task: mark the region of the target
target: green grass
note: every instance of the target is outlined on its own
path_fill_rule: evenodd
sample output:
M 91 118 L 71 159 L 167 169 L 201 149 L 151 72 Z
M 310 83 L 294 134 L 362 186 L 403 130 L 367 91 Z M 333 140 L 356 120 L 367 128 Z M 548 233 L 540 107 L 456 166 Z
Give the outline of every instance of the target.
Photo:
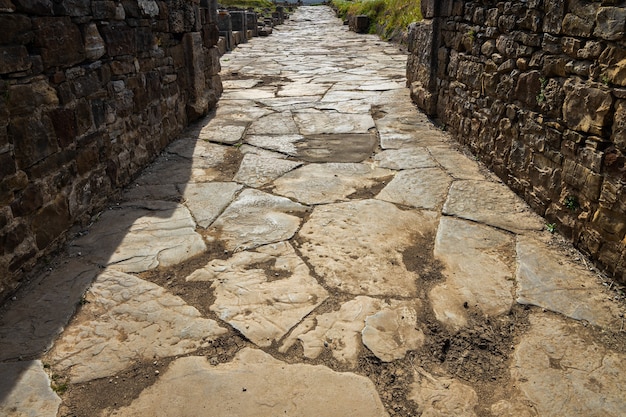
M 370 28 L 370 33 L 376 33 L 385 39 L 390 39 L 399 35 L 400 33 L 405 32 L 410 23 L 422 20 L 420 5 L 420 0 L 332 0 L 332 4 L 336 7 L 339 13 L 340 17 L 344 18 L 348 15 L 367 15 L 370 19 L 371 23 Z
M 219 0 L 219 4 L 226 7 L 237 7 L 245 9 L 252 8 L 256 11 L 260 11 L 264 9 L 274 9 L 275 7 L 271 0 Z

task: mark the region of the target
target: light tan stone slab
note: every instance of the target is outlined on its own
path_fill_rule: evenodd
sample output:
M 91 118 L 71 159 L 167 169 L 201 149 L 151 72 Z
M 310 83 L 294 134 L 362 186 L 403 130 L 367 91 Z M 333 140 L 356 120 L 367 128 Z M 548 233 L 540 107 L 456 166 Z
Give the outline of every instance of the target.
M 299 112 L 294 114 L 295 121 L 299 129 L 299 133 L 303 135 L 334 134 L 350 133 L 354 134 L 363 133 L 367 133 L 376 126 L 372 118 L 369 114 L 345 114 L 326 112 L 313 113 L 309 112 Z
M 544 226 L 542 219 L 537 215 L 533 213 L 531 209 L 504 184 L 487 181 L 468 181 L 454 181 L 450 189 L 448 198 L 444 206 L 443 213 L 449 215 L 471 220 L 518 233 L 534 230 L 542 230 Z
M 464 305 L 478 309 L 488 316 L 494 316 L 508 312 L 513 302 L 514 272 L 514 261 L 515 257 L 513 236 L 486 226 L 448 217 L 441 217 L 435 243 L 434 254 L 444 265 L 445 282 L 434 287 L 430 292 L 429 296 L 434 313 L 438 320 L 457 328 L 466 325 L 468 311 Z
M 309 208 L 283 197 L 276 196 L 252 189 L 246 189 L 239 196 L 222 214 L 213 224 L 209 230 L 218 238 L 224 241 L 226 249 L 230 251 L 236 251 L 249 249 L 268 244 L 290 239 L 300 226 L 301 219 L 291 213 L 305 213 Z
M 262 79 L 257 79 L 251 78 L 253 79 L 238 79 L 222 80 L 222 86 L 225 90 L 236 89 L 234 90 L 241 89 L 247 89 L 252 88 L 262 82 Z
M 386 150 L 377 154 L 374 158 L 374 160 L 378 161 L 380 167 L 385 168 L 398 170 L 424 168 L 433 168 L 439 166 L 430 155 L 427 148 L 423 147 L 416 147 L 418 148 L 413 148 L 398 150 Z
M 247 127 L 246 123 L 236 123 L 225 121 L 219 121 L 218 119 L 214 119 L 205 126 L 199 133 L 199 139 L 205 140 L 207 141 L 228 144 L 235 144 L 241 141 L 245 132 Z
M 190 211 L 199 227 L 207 228 L 233 200 L 238 192 L 242 189 L 242 186 L 236 183 L 226 182 L 212 182 L 210 183 L 198 183 L 182 184 L 178 187 L 183 190 L 182 194 L 185 200 L 185 205 Z
M 518 282 L 517 303 L 535 305 L 559 313 L 577 320 L 583 320 L 592 324 L 608 328 L 614 331 L 619 330 L 621 324 L 619 308 L 610 300 L 610 296 L 599 282 L 597 277 L 586 268 L 570 260 L 564 252 L 533 238 L 520 236 L 517 242 L 517 278 Z
M 327 293 L 310 274 L 308 267 L 298 256 L 287 241 L 257 248 L 256 252 L 239 252 L 226 261 L 218 260 L 211 261 L 207 266 L 191 274 L 186 280 L 191 281 L 212 281 L 216 299 L 211 308 L 222 319 L 238 330 L 246 337 L 259 346 L 267 346 L 283 337 L 287 332 L 327 298 Z M 260 264 L 272 264 L 264 270 L 255 266 Z
M 300 249 L 303 256 L 307 258 L 317 274 L 332 288 L 353 294 L 400 296 L 415 296 L 418 274 L 407 270 L 403 260 L 403 252 L 413 245 L 417 237 L 434 234 L 438 218 L 435 213 L 426 211 L 404 211 L 389 203 L 376 200 L 363 200 L 316 207 L 308 220 L 298 234 L 304 241 Z
M 283 158 L 269 157 L 249 153 L 244 156 L 238 171 L 233 180 L 239 182 L 251 187 L 260 187 L 271 182 L 286 173 L 302 165 L 302 162 L 287 160 Z
M 253 121 L 250 126 L 247 133 L 251 135 L 294 135 L 299 134 L 291 112 L 285 112 L 273 113 Z
M 161 201 L 142 201 L 122 204 L 115 208 L 105 211 L 87 234 L 73 242 L 69 251 L 75 255 L 85 256 L 90 261 L 125 272 L 140 272 L 162 266 L 175 265 L 203 252 L 206 246 L 201 236 L 195 232 L 196 225 L 188 209 L 178 203 Z
M 279 90 L 277 96 L 280 97 L 291 97 L 314 96 L 320 96 L 326 93 L 326 91 L 330 88 L 331 84 L 302 83 L 290 83 L 282 86 Z
M 339 416 L 380 417 L 388 416 L 371 381 L 367 378 L 350 373 L 337 373 L 326 367 L 303 364 L 289 364 L 277 360 L 262 351 L 246 348 L 239 352 L 232 362 L 213 366 L 203 357 L 185 357 L 173 362 L 155 385 L 147 389 L 130 405 L 111 413 L 112 416 L 123 417 L 165 416 L 190 417 L 264 417 L 291 416 L 306 417 Z
M 433 209 L 440 207 L 445 200 L 452 180 L 446 173 L 439 168 L 426 168 L 422 169 L 407 170 L 397 173 L 391 181 L 375 198 L 394 203 L 418 208 Z
M 373 167 L 368 164 L 346 163 L 327 163 L 325 164 L 309 164 L 284 175 L 278 179 L 274 183 L 276 193 L 296 200 L 306 204 L 324 204 L 344 200 L 359 189 L 371 187 L 376 184 L 376 180 L 394 175 L 392 171 Z
M 342 101 L 335 103 L 328 102 L 320 103 L 315 104 L 313 107 L 319 110 L 324 111 L 335 111 L 339 113 L 367 114 L 371 112 L 371 104 L 365 100 L 349 100 L 347 101 Z
M 481 172 L 480 167 L 476 161 L 458 151 L 446 146 L 430 146 L 429 150 L 434 159 L 453 177 L 457 179 L 478 180 L 485 180 L 485 175 Z
M 455 379 L 443 377 L 435 377 L 429 374 L 419 367 L 419 372 L 416 372 L 411 394 L 409 398 L 418 404 L 418 411 L 424 417 L 477 417 L 474 408 L 478 403 L 478 397 L 476 393 L 470 386 L 466 385 Z
M 83 382 L 116 374 L 137 361 L 185 354 L 209 345 L 210 341 L 227 332 L 211 319 L 203 318 L 199 311 L 185 303 L 182 299 L 167 292 L 161 287 L 127 274 L 112 270 L 105 270 L 97 279 L 85 295 L 86 302 L 75 318 L 60 336 L 50 354 L 54 369 L 68 375 L 73 383 Z
M 385 362 L 390 362 L 397 359 L 403 359 L 408 351 L 417 349 L 423 345 L 424 341 L 424 335 L 421 330 L 417 327 L 417 315 L 416 308 L 419 308 L 419 303 L 413 302 L 399 302 L 392 300 L 389 306 L 384 307 L 382 310 L 366 318 L 365 322 L 365 326 L 362 332 L 362 338 L 363 344 L 369 348 L 378 358 Z
M 8 417 L 56 417 L 61 400 L 51 388 L 49 379 L 40 360 L 6 363 L 0 363 L 0 415 Z
M 300 135 L 248 135 L 245 141 L 249 144 L 261 148 L 293 156 L 297 155 L 297 148 L 296 143 L 303 140 L 304 137 Z
M 626 355 L 605 348 L 592 337 L 583 337 L 583 326 L 556 317 L 544 315 L 530 315 L 531 328 L 516 347 L 511 368 L 511 376 L 514 383 L 533 404 L 539 416 L 553 417 L 562 416 L 599 416 L 614 417 L 623 416 L 626 409 L 626 398 L 624 394 L 626 387 L 626 374 L 624 370 Z
M 223 93 L 221 99 L 228 100 L 252 100 L 265 99 L 275 97 L 276 92 L 276 88 L 253 88 L 255 89 L 233 90 L 228 90 Z

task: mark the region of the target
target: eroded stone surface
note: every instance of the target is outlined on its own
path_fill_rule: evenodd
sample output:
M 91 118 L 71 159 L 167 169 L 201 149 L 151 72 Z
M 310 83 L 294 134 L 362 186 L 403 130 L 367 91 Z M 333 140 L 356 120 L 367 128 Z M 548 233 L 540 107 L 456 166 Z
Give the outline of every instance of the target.
M 179 297 L 169 294 L 161 287 L 127 274 L 112 270 L 105 270 L 97 279 L 85 295 L 85 303 L 81 310 L 59 338 L 50 354 L 54 369 L 67 374 L 74 383 L 87 381 L 112 375 L 126 368 L 136 361 L 179 355 L 196 351 L 227 331 L 211 319 L 203 318 L 198 310 L 188 305 Z
M 412 386 L 412 392 L 409 398 L 418 404 L 418 411 L 425 417 L 447 417 L 451 416 L 460 417 L 477 417 L 473 409 L 478 403 L 478 397 L 476 393 L 470 386 L 466 385 L 455 379 L 443 377 L 437 378 L 429 374 L 421 368 L 415 375 L 415 381 Z
M 274 180 L 284 174 L 303 164 L 300 162 L 287 160 L 282 158 L 263 156 L 249 153 L 244 156 L 234 180 L 245 184 L 251 187 L 260 187 Z
M 377 179 L 385 178 L 391 176 L 393 172 L 383 169 L 373 167 L 367 164 L 341 163 L 328 163 L 326 164 L 310 164 L 297 169 L 277 179 L 274 183 L 276 193 L 296 200 L 306 204 L 324 204 L 344 200 L 359 189 L 370 187 L 375 184 Z
M 185 205 L 191 212 L 197 224 L 204 228 L 208 227 L 233 200 L 242 187 L 240 184 L 233 183 L 210 182 L 212 183 L 197 183 L 183 184 L 178 187 L 184 190 L 182 194 L 185 200 Z
M 486 226 L 448 217 L 441 217 L 435 243 L 434 254 L 444 265 L 445 282 L 434 287 L 429 295 L 435 316 L 442 322 L 457 327 L 466 326 L 468 310 L 465 305 L 477 308 L 485 314 L 492 316 L 505 313 L 509 310 L 513 302 L 512 290 L 514 285 L 514 269 L 513 264 L 515 257 L 513 238 L 508 234 Z
M 373 119 L 369 114 L 345 114 L 322 112 L 317 113 L 307 112 L 294 113 L 295 121 L 299 129 L 299 133 L 303 135 L 338 134 L 353 133 L 351 134 L 368 133 L 375 125 Z
M 139 201 L 130 203 L 125 203 L 104 212 L 100 218 L 89 231 L 89 233 L 73 242 L 71 252 L 85 257 L 90 261 L 125 272 L 140 272 L 162 266 L 174 265 L 201 253 L 207 248 L 201 236 L 195 232 L 196 225 L 188 209 L 181 204 L 163 201 Z
M 297 155 L 297 148 L 296 144 L 304 139 L 304 137 L 300 135 L 248 135 L 245 142 L 251 145 L 292 156 Z
M 290 213 L 303 213 L 307 211 L 307 207 L 283 197 L 276 196 L 252 189 L 246 189 L 239 196 L 212 225 L 211 231 L 224 241 L 226 248 L 230 251 L 236 251 L 248 249 L 271 243 L 287 240 L 292 237 L 300 225 L 301 219 Z
M 279 113 L 273 113 L 255 120 L 251 125 L 247 133 L 253 135 L 293 135 L 299 133 L 295 123 L 291 112 L 283 112 Z
M 523 393 L 533 404 L 539 416 L 602 416 L 615 417 L 622 416 L 626 407 L 626 398 L 623 393 L 626 388 L 626 373 L 623 372 L 626 355 L 604 348 L 592 338 L 582 338 L 584 332 L 581 325 L 546 315 L 532 315 L 530 319 L 531 327 L 515 350 L 511 373 L 513 380 Z
M 336 134 L 310 135 L 300 142 L 296 143 L 297 151 L 297 156 L 301 159 L 310 162 L 361 162 L 367 160 L 372 154 L 375 148 L 377 141 L 376 135 L 371 133 L 361 134 Z
M 478 163 L 460 152 L 449 147 L 439 146 L 431 146 L 429 150 L 434 159 L 453 177 L 457 179 L 475 180 L 479 181 L 485 179 L 485 175 L 480 170 Z
M 379 161 L 379 166 L 383 168 L 402 170 L 400 169 L 433 168 L 438 166 L 425 147 L 416 147 L 418 148 L 413 148 L 398 150 L 387 150 L 377 154 L 374 158 L 374 160 Z
M 484 223 L 517 233 L 532 230 L 542 230 L 544 225 L 540 217 L 533 213 L 529 207 L 507 187 L 503 184 L 487 181 L 468 181 L 455 181 L 451 186 L 447 200 L 444 206 L 443 213 L 449 215 Z
M 387 416 L 373 384 L 369 379 L 350 373 L 337 373 L 323 366 L 300 364 L 291 365 L 277 360 L 262 351 L 246 348 L 239 352 L 232 362 L 213 366 L 203 357 L 189 357 L 176 360 L 160 378 L 156 384 L 146 390 L 129 406 L 116 411 L 110 415 L 124 417 L 154 415 L 171 415 L 190 417 L 255 417 L 300 416 L 305 417 L 338 416 L 382 417 Z
M 615 331 L 619 330 L 621 322 L 619 316 L 620 312 L 602 287 L 598 282 L 597 277 L 581 265 L 576 264 L 567 258 L 564 252 L 549 246 L 536 239 L 520 236 L 517 243 L 517 256 L 518 260 L 517 273 L 518 286 L 517 291 L 517 303 L 536 305 L 565 315 L 578 320 L 584 320 L 593 324 L 609 328 Z
M 398 173 L 391 181 L 375 198 L 394 203 L 418 208 L 433 209 L 440 207 L 446 198 L 448 190 L 452 180 L 446 173 L 439 168 L 427 168 L 423 169 L 406 170 Z
M 403 260 L 403 252 L 413 245 L 417 237 L 435 233 L 437 214 L 426 211 L 402 211 L 390 203 L 376 200 L 364 200 L 315 207 L 311 216 L 299 232 L 299 236 L 305 241 L 300 248 L 302 255 L 306 257 L 314 268 L 316 273 L 330 286 L 338 290 L 354 294 L 411 296 L 415 295 L 418 273 L 407 270 Z
M 56 417 L 61 400 L 51 388 L 49 379 L 40 360 L 9 363 L 0 363 L 0 415 L 11 417 Z
M 256 344 L 260 346 L 268 346 L 283 336 L 305 316 L 326 299 L 327 293 L 310 274 L 307 265 L 298 257 L 290 243 L 282 242 L 276 244 L 260 247 L 254 252 L 239 252 L 226 261 L 218 260 L 211 261 L 207 266 L 189 276 L 187 281 L 212 281 L 216 299 L 210 310 L 217 312 L 221 319 L 227 322 Z M 256 265 L 268 265 L 264 271 Z

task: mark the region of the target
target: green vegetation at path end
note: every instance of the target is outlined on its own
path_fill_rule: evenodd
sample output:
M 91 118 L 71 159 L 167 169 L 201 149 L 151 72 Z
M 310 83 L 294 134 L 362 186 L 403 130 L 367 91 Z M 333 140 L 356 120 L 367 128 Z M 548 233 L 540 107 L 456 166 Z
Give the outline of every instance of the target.
M 219 0 L 218 2 L 221 6 L 228 7 L 237 7 L 245 9 L 252 8 L 256 11 L 260 11 L 264 9 L 274 9 L 275 7 L 274 3 L 269 0 Z
M 410 23 L 422 20 L 420 5 L 420 0 L 331 0 L 331 2 L 338 10 L 340 17 L 344 18 L 348 15 L 367 15 L 370 19 L 371 23 L 370 28 L 370 33 L 377 33 L 385 40 L 401 38 L 403 33 L 406 33 L 407 28 Z

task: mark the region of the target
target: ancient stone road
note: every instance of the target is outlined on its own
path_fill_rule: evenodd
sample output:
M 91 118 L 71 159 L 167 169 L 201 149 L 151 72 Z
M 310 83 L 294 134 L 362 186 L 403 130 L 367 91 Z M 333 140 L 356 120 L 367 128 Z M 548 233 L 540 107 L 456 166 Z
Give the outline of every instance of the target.
M 51 260 L 47 273 L 8 306 L 0 322 L 0 415 L 153 416 L 545 416 L 626 416 L 626 343 L 621 299 L 585 263 L 585 259 L 545 229 L 545 223 L 497 179 L 460 151 L 411 104 L 404 78 L 405 54 L 372 36 L 350 33 L 327 7 L 302 7 L 269 38 L 256 38 L 222 58 L 224 91 L 216 112 L 176 141 L 124 193 L 119 202 L 100 214 L 91 227 L 78 233 L 63 258 Z

